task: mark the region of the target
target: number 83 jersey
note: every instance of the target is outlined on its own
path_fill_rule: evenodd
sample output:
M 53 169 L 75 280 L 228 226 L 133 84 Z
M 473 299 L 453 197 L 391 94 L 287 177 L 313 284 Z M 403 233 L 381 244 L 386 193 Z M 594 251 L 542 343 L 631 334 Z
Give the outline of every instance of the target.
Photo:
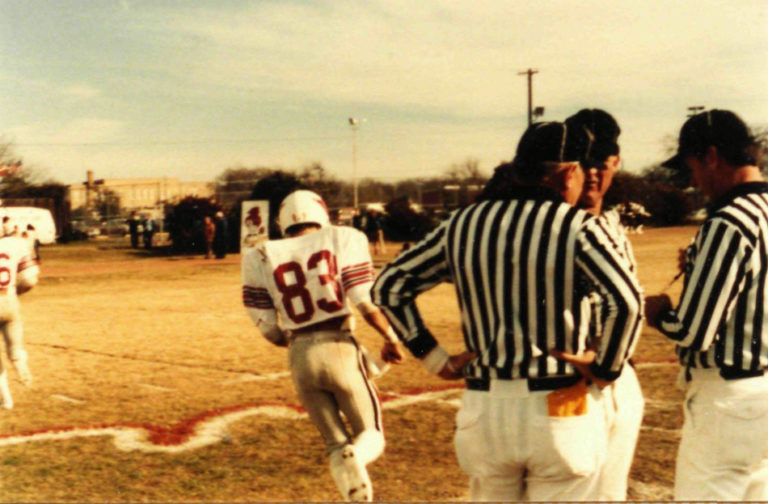
M 255 324 L 276 324 L 278 312 L 283 330 L 293 330 L 352 313 L 347 300 L 356 305 L 364 301 L 370 301 L 370 291 L 375 277 L 367 238 L 363 233 L 351 227 L 331 225 L 300 236 L 269 241 L 246 252 L 242 260 L 243 292 L 243 303 Z

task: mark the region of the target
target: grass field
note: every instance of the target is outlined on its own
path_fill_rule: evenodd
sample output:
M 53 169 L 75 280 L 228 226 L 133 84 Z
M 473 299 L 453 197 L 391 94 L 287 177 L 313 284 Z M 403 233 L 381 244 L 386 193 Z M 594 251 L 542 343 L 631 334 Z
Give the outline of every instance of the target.
M 42 279 L 37 288 L 22 297 L 26 344 L 35 381 L 32 388 L 23 388 L 11 370 L 15 409 L 0 412 L 0 501 L 29 502 L 143 502 L 339 500 L 329 474 L 323 444 L 299 406 L 288 372 L 286 351 L 264 341 L 241 306 L 239 255 L 230 255 L 224 260 L 205 260 L 200 256 L 176 257 L 131 250 L 125 240 L 112 240 L 43 247 Z M 377 382 L 384 404 L 387 450 L 370 468 L 377 501 L 441 501 L 463 499 L 468 485 L 454 458 L 452 441 L 454 418 L 462 387 L 460 382 L 445 382 L 426 373 L 410 356 Z M 671 498 L 674 461 L 681 423 L 681 392 L 674 387 L 676 370 L 671 343 L 647 328 L 637 350 L 638 373 L 648 402 L 630 483 L 630 499 L 663 500 Z M 632 237 L 639 264 L 640 279 L 647 293 L 658 293 L 675 275 L 677 249 L 687 244 L 696 229 L 687 227 L 652 230 Z M 452 287 L 443 284 L 418 300 L 426 321 L 450 352 L 462 349 L 457 306 Z M 381 340 L 359 320 L 359 337 L 369 349 L 378 350 Z M 375 259 L 379 265 L 392 258 L 399 246 L 390 244 L 391 253 Z M 680 282 L 668 290 L 675 298 L 681 287 Z

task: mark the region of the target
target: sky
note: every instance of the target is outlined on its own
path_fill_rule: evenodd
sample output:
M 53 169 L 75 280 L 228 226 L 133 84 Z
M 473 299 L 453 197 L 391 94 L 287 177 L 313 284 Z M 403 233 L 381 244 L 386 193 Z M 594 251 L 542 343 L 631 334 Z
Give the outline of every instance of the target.
M 589 0 L 473 0 L 0 0 L 0 137 L 25 164 L 64 184 L 83 183 L 88 169 L 98 178 L 175 177 L 183 181 L 210 181 L 231 167 L 267 167 L 297 170 L 318 162 L 332 175 L 346 180 L 369 177 L 386 182 L 441 174 L 472 159 L 487 176 L 499 162 L 510 160 L 527 122 L 527 69 L 533 69 L 533 106 L 545 107 L 544 120 L 561 120 L 585 107 L 606 109 L 618 119 L 624 170 L 637 171 L 661 161 L 668 153 L 691 106 L 731 109 L 754 127 L 768 126 L 768 0 Z M 350 117 L 360 120 L 356 129 L 349 124 Z

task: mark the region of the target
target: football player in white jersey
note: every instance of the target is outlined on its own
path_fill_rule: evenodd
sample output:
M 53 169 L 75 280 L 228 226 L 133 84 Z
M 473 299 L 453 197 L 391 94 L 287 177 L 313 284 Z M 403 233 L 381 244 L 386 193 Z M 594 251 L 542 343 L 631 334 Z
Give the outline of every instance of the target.
M 384 444 L 381 409 L 377 391 L 370 379 L 365 355 L 352 333 L 352 312 L 349 304 L 354 304 L 367 322 L 386 339 L 381 354 L 383 362 L 398 363 L 403 359 L 396 335 L 385 317 L 371 301 L 370 291 L 375 277 L 367 237 L 361 232 L 351 227 L 331 225 L 325 203 L 317 193 L 299 189 L 288 195 L 281 204 L 278 214 L 278 224 L 285 238 L 266 242 L 246 252 L 242 258 L 243 301 L 250 316 L 265 337 L 277 346 L 288 346 L 291 372 L 299 398 L 326 443 L 332 477 L 344 499 L 356 501 L 371 501 L 373 496 L 371 483 L 366 466 L 382 453 Z M 342 419 L 341 412 L 349 423 L 349 430 Z
M 18 295 L 27 292 L 37 284 L 39 273 L 39 267 L 37 262 L 33 257 L 27 240 L 16 236 L 6 236 L 0 239 L 0 330 L 5 341 L 7 356 L 16 370 L 22 383 L 29 385 L 32 379 L 27 362 L 27 353 L 23 345 L 23 332 Z M 13 401 L 10 391 L 7 373 L 2 367 L 2 359 L 0 362 L 0 406 L 5 409 L 12 409 Z

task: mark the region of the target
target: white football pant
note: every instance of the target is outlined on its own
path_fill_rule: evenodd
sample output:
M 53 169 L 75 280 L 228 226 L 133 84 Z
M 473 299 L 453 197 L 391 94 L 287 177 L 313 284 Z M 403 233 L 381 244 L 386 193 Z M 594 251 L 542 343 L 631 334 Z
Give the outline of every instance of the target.
M 470 478 L 469 501 L 564 501 L 597 500 L 600 469 L 605 458 L 606 438 L 604 400 L 599 389 L 591 385 L 586 391 L 586 414 L 564 417 L 550 417 L 548 413 L 547 391 L 529 391 L 526 379 L 512 380 L 491 380 L 489 392 L 470 390 L 464 391 L 461 407 L 456 416 L 455 448 L 460 466 Z
M 624 501 L 627 497 L 627 485 L 636 445 L 643 418 L 644 400 L 638 379 L 635 370 L 627 363 L 616 381 L 602 391 L 606 402 L 606 420 L 608 432 L 606 461 L 602 469 L 599 500 L 608 501 Z
M 724 380 L 716 369 L 692 369 L 684 406 L 685 419 L 677 458 L 674 499 L 690 501 L 768 501 L 768 376 L 730 380 Z
M 296 335 L 291 340 L 289 351 L 291 372 L 298 395 L 312 422 L 321 433 L 331 460 L 331 471 L 335 481 L 345 499 L 363 500 L 372 498 L 372 488 L 365 466 L 380 456 L 385 446 L 380 403 L 377 391 L 369 377 L 359 345 L 348 331 L 318 331 Z M 357 492 L 362 485 L 366 488 L 352 496 L 349 491 Z

